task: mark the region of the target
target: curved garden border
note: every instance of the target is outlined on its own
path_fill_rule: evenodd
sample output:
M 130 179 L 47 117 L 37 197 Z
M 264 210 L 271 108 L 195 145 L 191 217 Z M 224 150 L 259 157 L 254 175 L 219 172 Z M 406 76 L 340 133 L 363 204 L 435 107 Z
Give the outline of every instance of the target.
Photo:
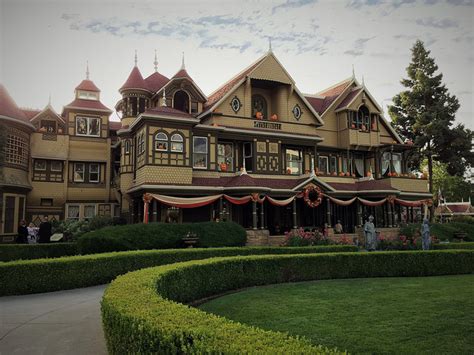
M 187 262 L 145 269 L 121 276 L 107 288 L 102 303 L 102 316 L 108 351 L 112 354 L 135 353 L 307 353 L 337 353 L 336 349 L 330 350 L 310 344 L 307 340 L 240 324 L 190 307 L 177 302 L 189 302 L 225 292 L 245 287 L 286 282 L 341 278 L 408 276 L 425 276 L 474 273 L 474 251 L 461 250 L 422 252 L 338 253 L 312 255 L 276 255 L 231 257 Z
M 109 282 L 119 275 L 143 268 L 162 265 L 191 260 L 228 256 L 245 255 L 280 254 L 322 253 L 329 252 L 350 252 L 358 250 L 353 246 L 340 245 L 338 246 L 321 246 L 300 248 L 264 247 L 236 247 L 193 249 L 175 249 L 131 251 L 72 256 L 57 258 L 0 262 L 0 296 L 9 295 L 16 295 L 56 291 L 104 284 Z

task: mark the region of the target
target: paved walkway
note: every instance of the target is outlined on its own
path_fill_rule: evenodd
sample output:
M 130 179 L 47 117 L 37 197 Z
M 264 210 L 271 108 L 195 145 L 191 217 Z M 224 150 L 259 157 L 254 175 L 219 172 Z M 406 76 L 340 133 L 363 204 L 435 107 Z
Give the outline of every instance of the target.
M 33 295 L 0 297 L 0 355 L 21 354 L 46 354 L 50 355 L 63 354 L 107 354 L 101 323 L 100 302 L 106 285 L 92 287 Z

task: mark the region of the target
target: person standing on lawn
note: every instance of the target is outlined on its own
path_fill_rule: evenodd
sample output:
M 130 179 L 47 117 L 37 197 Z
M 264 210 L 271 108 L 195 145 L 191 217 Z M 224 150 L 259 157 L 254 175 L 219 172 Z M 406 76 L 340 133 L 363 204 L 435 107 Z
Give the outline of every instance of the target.
M 422 249 L 425 250 L 429 250 L 430 248 L 430 231 L 429 222 L 427 218 L 423 218 L 423 223 L 421 227 L 422 241 Z
M 48 219 L 48 216 L 45 216 L 43 221 L 40 225 L 39 230 L 39 243 L 48 243 L 50 242 L 50 238 L 52 234 L 52 226 Z

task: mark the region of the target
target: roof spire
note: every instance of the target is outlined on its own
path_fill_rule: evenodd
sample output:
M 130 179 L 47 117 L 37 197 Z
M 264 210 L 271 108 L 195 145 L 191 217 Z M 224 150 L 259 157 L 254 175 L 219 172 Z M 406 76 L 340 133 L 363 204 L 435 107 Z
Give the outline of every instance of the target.
M 137 55 L 137 51 L 135 48 L 135 55 L 134 59 L 135 67 L 137 67 L 137 60 L 138 62 Z
M 352 79 L 355 79 L 355 73 L 354 64 L 352 64 Z
M 51 106 L 51 91 L 49 94 L 48 102 L 48 106 Z
M 365 84 L 364 77 L 362 74 L 362 86 L 365 87 Z
M 86 80 L 89 80 L 89 74 L 90 74 L 89 72 L 88 59 L 86 62 Z
M 181 69 L 184 70 L 185 68 L 184 54 L 184 50 L 182 53 L 182 64 Z
M 268 37 L 269 45 L 268 53 L 269 51 L 271 53 L 272 52 L 272 48 L 271 37 Z
M 161 105 L 162 107 L 166 107 L 167 106 L 166 101 L 166 92 L 165 90 L 167 89 L 163 88 L 162 104 Z
M 159 71 L 156 69 L 158 68 L 157 53 L 156 49 L 155 48 L 155 52 L 154 63 L 153 61 L 155 72 Z

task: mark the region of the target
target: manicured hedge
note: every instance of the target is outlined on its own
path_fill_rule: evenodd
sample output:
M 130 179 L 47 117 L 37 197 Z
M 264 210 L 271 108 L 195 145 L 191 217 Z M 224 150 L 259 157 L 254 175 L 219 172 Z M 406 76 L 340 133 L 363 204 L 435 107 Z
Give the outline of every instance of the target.
M 0 296 L 7 295 L 46 292 L 84 287 L 108 283 L 119 275 L 142 268 L 191 260 L 225 256 L 246 255 L 280 254 L 320 253 L 337 251 L 348 252 L 358 250 L 353 246 L 337 245 L 339 246 L 324 246 L 301 248 L 285 248 L 279 247 L 275 248 L 261 247 L 256 248 L 248 247 L 239 248 L 235 247 L 222 248 L 163 250 L 152 250 L 119 252 L 48 259 L 29 260 L 0 263 Z
M 441 244 L 437 244 L 433 245 L 433 246 L 435 250 L 452 249 L 464 250 L 467 249 L 474 249 L 474 242 L 459 242 L 457 243 Z
M 178 248 L 183 246 L 182 238 L 189 232 L 194 233 L 199 237 L 199 247 L 207 247 L 244 246 L 246 242 L 246 233 L 244 228 L 237 224 L 232 222 L 205 222 L 203 223 L 190 223 L 174 224 L 162 223 L 136 224 L 120 226 L 107 227 L 94 231 L 86 233 L 78 239 L 78 246 L 80 254 L 88 254 L 115 251 L 134 250 L 165 249 Z
M 285 334 L 267 331 L 244 325 L 189 307 L 177 302 L 190 302 L 228 291 L 246 287 L 287 282 L 342 278 L 406 276 L 426 276 L 470 273 L 474 272 L 474 251 L 460 250 L 450 251 L 354 253 L 340 253 L 313 255 L 255 256 L 220 258 L 188 262 L 145 269 L 118 277 L 106 290 L 102 302 L 102 319 L 109 354 L 140 353 L 282 353 L 328 353 L 332 351 L 311 344 L 305 339 L 292 338 Z
M 78 254 L 78 251 L 76 243 L 49 243 L 47 244 L 8 244 L 0 245 L 0 261 L 22 260 L 45 258 L 51 258 L 74 255 Z

